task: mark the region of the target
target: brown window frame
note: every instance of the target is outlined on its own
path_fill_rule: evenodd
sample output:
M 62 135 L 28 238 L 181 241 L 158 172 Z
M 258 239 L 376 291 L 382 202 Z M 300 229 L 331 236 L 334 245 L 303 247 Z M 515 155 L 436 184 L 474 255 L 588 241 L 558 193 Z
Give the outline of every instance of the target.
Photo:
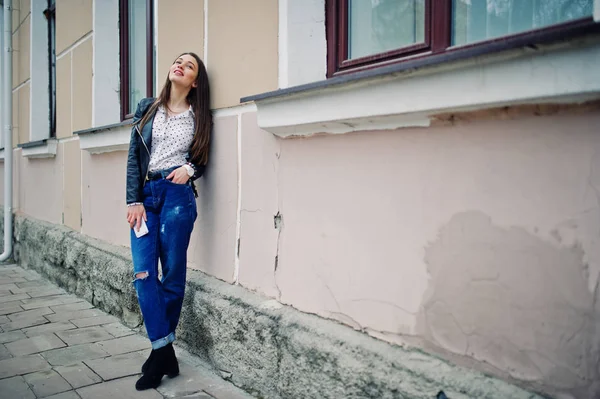
M 121 112 L 121 121 L 133 118 L 135 104 L 129 104 L 129 91 L 130 87 L 129 64 L 129 0 L 120 0 L 119 8 L 120 16 L 119 20 L 120 34 L 120 90 Z M 150 97 L 154 95 L 154 84 L 153 23 L 153 0 L 146 0 L 146 97 Z
M 524 41 L 531 39 L 531 46 L 538 42 L 545 42 L 547 38 L 552 38 L 563 31 L 566 35 L 580 31 L 580 28 L 586 28 L 596 25 L 592 16 L 561 23 L 542 28 L 458 46 L 451 46 L 451 34 L 452 2 L 448 0 L 425 0 L 425 39 L 423 43 L 419 43 L 376 54 L 349 60 L 348 55 L 348 0 L 326 0 L 327 69 L 327 78 L 379 67 L 425 58 L 434 55 L 454 52 L 471 48 L 494 47 L 495 52 L 515 47 L 517 45 L 522 46 Z

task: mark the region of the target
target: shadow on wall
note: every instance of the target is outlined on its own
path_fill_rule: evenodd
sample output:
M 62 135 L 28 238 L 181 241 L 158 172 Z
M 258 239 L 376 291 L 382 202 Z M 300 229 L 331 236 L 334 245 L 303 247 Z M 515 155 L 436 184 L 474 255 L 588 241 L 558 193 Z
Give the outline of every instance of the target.
M 456 214 L 441 231 L 436 241 L 427 248 L 426 259 L 431 280 L 418 322 L 418 331 L 437 347 L 486 362 L 520 380 L 530 381 L 535 386 L 576 397 L 600 397 L 600 309 L 598 305 L 598 285 L 593 295 L 588 288 L 588 267 L 584 260 L 584 253 L 580 247 L 558 247 L 531 234 L 521 228 L 514 227 L 507 229 L 494 226 L 488 216 L 479 212 L 472 211 Z

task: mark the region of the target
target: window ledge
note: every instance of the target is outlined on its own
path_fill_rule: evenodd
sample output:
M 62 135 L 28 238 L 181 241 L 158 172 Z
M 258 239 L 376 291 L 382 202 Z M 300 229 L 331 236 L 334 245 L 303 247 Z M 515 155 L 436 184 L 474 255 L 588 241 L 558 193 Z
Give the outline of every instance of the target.
M 36 141 L 17 145 L 18 148 L 21 148 L 22 152 L 22 156 L 29 158 L 51 158 L 56 156 L 57 150 L 58 140 L 54 139 L 46 139 L 42 140 Z
M 76 131 L 73 133 L 79 136 L 80 148 L 93 154 L 97 154 L 118 151 L 126 151 L 129 145 L 131 130 L 131 119 L 126 121 L 114 124 L 102 126 L 84 130 Z
M 434 56 L 410 62 L 333 78 L 328 80 L 243 98 L 241 102 L 254 101 L 257 106 L 258 123 L 261 128 L 281 137 L 313 135 L 319 133 L 344 133 L 363 130 L 395 129 L 405 127 L 428 127 L 435 116 L 441 113 L 468 111 L 502 106 L 539 103 L 578 103 L 600 98 L 600 80 L 597 76 L 597 66 L 600 62 L 600 36 L 593 34 L 569 41 L 541 46 L 528 46 L 508 51 L 461 56 L 458 52 Z M 448 60 L 442 59 L 450 56 L 455 58 Z

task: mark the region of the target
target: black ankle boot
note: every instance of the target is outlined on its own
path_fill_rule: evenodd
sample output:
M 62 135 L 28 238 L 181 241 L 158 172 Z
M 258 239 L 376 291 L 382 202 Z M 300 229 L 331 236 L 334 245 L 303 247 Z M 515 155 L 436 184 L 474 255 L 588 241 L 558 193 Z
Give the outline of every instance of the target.
M 150 363 L 151 362 L 155 352 L 153 348 L 148 358 L 144 363 L 142 366 L 141 371 L 142 373 L 146 373 L 147 370 Z
M 136 383 L 136 389 L 141 391 L 152 388 L 157 388 L 160 384 L 163 376 L 168 375 L 171 379 L 179 374 L 179 369 L 178 364 L 172 344 L 169 344 L 161 348 L 154 350 L 152 355 L 151 353 L 152 360 L 148 362 L 147 368 L 144 374 Z

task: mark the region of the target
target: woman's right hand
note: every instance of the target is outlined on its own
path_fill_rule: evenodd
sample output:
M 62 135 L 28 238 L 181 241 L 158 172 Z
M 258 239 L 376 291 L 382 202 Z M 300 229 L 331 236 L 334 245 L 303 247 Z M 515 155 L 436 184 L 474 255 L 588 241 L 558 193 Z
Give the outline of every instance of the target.
M 127 220 L 130 225 L 130 229 L 136 226 L 136 230 L 139 230 L 141 226 L 142 220 L 147 221 L 146 212 L 143 204 L 129 206 L 127 212 Z

